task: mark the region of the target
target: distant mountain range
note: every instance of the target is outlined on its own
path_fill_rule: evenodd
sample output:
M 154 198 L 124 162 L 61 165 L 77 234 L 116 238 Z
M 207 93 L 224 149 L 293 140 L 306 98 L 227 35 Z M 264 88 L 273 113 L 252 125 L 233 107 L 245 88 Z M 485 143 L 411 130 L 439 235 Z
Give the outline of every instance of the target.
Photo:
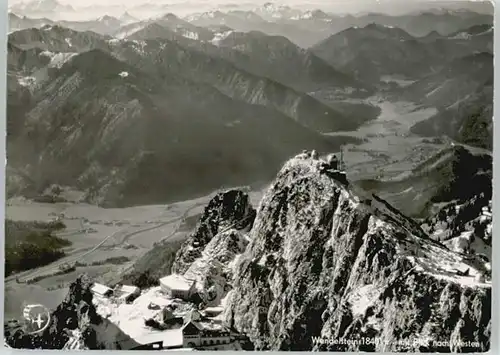
M 357 123 L 311 97 L 271 80 L 245 72 L 222 58 L 212 57 L 169 40 L 117 41 L 93 32 L 79 32 L 56 26 L 19 31 L 9 35 L 10 70 L 13 92 L 27 92 L 10 102 L 9 124 L 12 129 L 9 142 L 9 160 L 19 170 L 12 170 L 26 185 L 25 193 L 36 191 L 47 181 L 56 181 L 63 185 L 76 185 L 87 193 L 90 201 L 127 205 L 187 197 L 210 190 L 225 182 L 247 183 L 274 173 L 276 165 L 298 149 L 306 147 L 329 151 L 336 150 L 342 141 L 322 137 L 315 130 L 351 129 Z M 200 185 L 197 177 L 204 175 L 204 183 Z M 27 167 L 34 175 L 21 173 Z
M 72 12 L 76 10 L 70 5 L 62 4 L 56 0 L 34 0 L 28 2 L 16 3 L 9 7 L 12 12 L 20 14 L 32 15 L 41 14 L 53 14 L 59 12 Z
M 308 50 L 302 49 L 283 36 L 271 36 L 261 32 L 238 32 L 228 27 L 201 27 L 192 25 L 170 14 L 161 18 L 142 23 L 125 26 L 117 36 L 131 40 L 165 40 L 174 41 L 197 51 L 203 52 L 212 57 L 219 57 L 232 63 L 239 68 L 251 73 L 269 78 L 299 90 L 313 91 L 323 87 L 330 87 L 334 86 L 339 89 L 358 91 L 364 91 L 369 90 L 367 86 L 355 80 L 350 76 L 338 71 Z
M 283 36 L 272 36 L 259 32 L 241 32 L 229 31 L 213 42 L 218 48 L 207 45 L 201 47 L 208 53 L 218 53 L 235 64 L 251 72 L 268 77 L 295 88 L 306 91 L 313 91 L 323 87 L 350 88 L 354 91 L 367 89 L 366 85 L 353 79 L 350 75 L 340 72 L 334 68 L 310 51 L 299 47 Z
M 388 75 L 393 76 L 399 75 L 411 79 L 417 79 L 440 70 L 447 66 L 448 62 L 466 55 L 481 52 L 492 51 L 493 41 L 493 34 L 492 27 L 488 25 L 476 26 L 445 36 L 433 32 L 424 38 L 416 38 L 400 28 L 373 24 L 363 27 L 352 27 L 329 37 L 311 48 L 312 52 L 340 70 L 352 74 L 358 79 L 364 82 L 379 82 L 382 76 Z M 479 27 L 482 32 L 470 34 L 466 31 L 477 31 Z
M 103 16 L 94 20 L 86 21 L 63 21 L 65 20 L 56 21 L 46 18 L 31 18 L 24 16 L 24 18 L 13 13 L 9 13 L 9 28 L 10 32 L 34 28 L 40 28 L 49 25 L 53 25 L 66 27 L 78 31 L 91 31 L 102 34 L 108 35 L 114 33 L 131 21 L 128 15 L 121 19 L 110 16 Z
M 400 28 L 417 37 L 425 36 L 434 31 L 443 35 L 447 35 L 468 27 L 485 24 L 493 24 L 493 14 L 476 13 L 470 10 L 461 11 L 441 9 L 424 11 L 405 15 L 393 16 L 376 13 L 369 13 L 358 15 L 338 15 L 318 9 L 314 10 L 302 10 L 286 6 L 271 3 L 267 3 L 254 9 L 218 10 L 189 15 L 185 16 L 186 21 L 199 26 L 228 26 L 237 31 L 260 31 L 270 35 L 285 36 L 300 47 L 309 47 L 327 38 L 331 35 L 353 26 L 364 27 L 372 23 Z M 52 20 L 59 19 L 58 14 L 66 12 L 77 13 L 71 6 L 61 4 L 55 0 L 36 0 L 32 2 L 12 5 L 9 11 L 18 16 L 39 17 L 44 16 Z M 140 15 L 145 10 L 149 12 L 148 18 L 155 14 L 163 14 L 172 12 L 173 8 L 163 4 L 153 4 L 149 3 L 136 6 L 128 10 L 121 6 L 106 6 L 108 16 L 118 19 L 122 25 L 149 20 Z M 91 30 L 101 33 L 110 34 L 111 28 L 98 23 L 98 21 L 86 19 L 82 24 L 67 23 L 62 25 L 76 29 L 85 30 Z M 14 26 L 11 21 L 10 30 L 24 28 Z M 94 29 L 91 24 L 96 22 Z
M 186 17 L 188 21 L 200 25 L 226 25 L 240 31 L 260 31 L 273 35 L 283 35 L 302 47 L 309 47 L 327 38 L 331 35 L 352 27 L 364 27 L 373 23 L 380 25 L 401 28 L 413 36 L 421 37 L 435 31 L 443 35 L 447 35 L 468 27 L 485 24 L 493 25 L 493 15 L 481 14 L 470 11 L 459 12 L 459 13 L 444 11 L 438 13 L 426 12 L 411 15 L 397 16 L 370 13 L 358 16 L 349 15 L 341 16 L 327 13 L 320 10 L 302 12 L 288 7 L 277 8 L 270 6 L 252 11 L 230 11 L 226 12 L 214 11 Z
M 493 29 L 485 15 L 464 12 L 454 17 L 449 28 L 465 23 L 486 21 L 445 34 L 434 31 L 418 39 L 401 27 L 372 23 L 360 28 L 353 26 L 331 35 L 331 14 L 321 11 L 298 11 L 291 8 L 267 5 L 257 10 L 217 12 L 183 18 L 170 13 L 144 20 L 137 20 L 123 11 L 121 18 L 105 15 L 90 21 L 56 21 L 45 18 L 36 19 L 10 14 L 11 33 L 8 38 L 8 115 L 9 193 L 36 194 L 49 183 L 72 184 L 86 192 L 88 201 L 118 205 L 126 205 L 186 198 L 213 189 L 223 183 L 245 183 L 270 177 L 285 158 L 304 148 L 335 152 L 341 143 L 356 142 L 354 138 L 326 138 L 320 133 L 353 130 L 377 115 L 377 107 L 340 101 L 346 99 L 367 97 L 379 91 L 388 97 L 402 98 L 424 106 L 439 108 L 435 116 L 413 127 L 413 132 L 432 136 L 445 134 L 461 142 L 491 148 L 492 43 Z M 310 31 L 326 37 L 309 48 L 300 47 L 292 36 Z M 406 87 L 389 87 L 381 81 L 384 76 L 400 76 L 412 83 Z M 312 22 L 325 25 L 326 30 L 314 28 Z M 378 18 L 373 13 L 354 18 Z M 205 176 L 201 185 L 195 176 Z M 446 12 L 432 15 L 446 17 Z M 312 26 L 300 26 L 308 21 Z

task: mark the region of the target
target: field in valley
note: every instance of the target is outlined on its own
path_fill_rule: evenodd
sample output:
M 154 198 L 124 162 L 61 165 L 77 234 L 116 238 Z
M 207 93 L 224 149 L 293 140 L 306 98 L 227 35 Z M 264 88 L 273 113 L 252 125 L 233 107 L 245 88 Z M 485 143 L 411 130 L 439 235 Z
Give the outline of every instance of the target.
M 424 120 L 435 114 L 436 110 L 432 108 L 420 108 L 410 102 L 390 102 L 378 97 L 374 97 L 367 100 L 371 104 L 377 106 L 381 109 L 381 113 L 377 119 L 366 123 L 356 131 L 332 133 L 329 135 L 348 135 L 363 139 L 364 143 L 357 145 L 344 145 L 343 157 L 348 177 L 352 180 L 369 179 L 388 179 L 409 170 L 450 143 L 440 139 L 426 139 L 410 133 L 410 128 L 416 123 Z
M 6 319 L 19 317 L 25 303 L 41 303 L 49 307 L 55 307 L 61 302 L 67 291 L 67 286 L 80 274 L 84 272 L 97 279 L 104 281 L 111 280 L 141 255 L 152 248 L 155 243 L 163 239 L 180 240 L 194 227 L 201 213 L 213 194 L 196 199 L 165 205 L 142 206 L 126 208 L 108 209 L 86 204 L 59 203 L 53 204 L 32 202 L 21 199 L 13 199 L 7 202 L 6 218 L 17 221 L 50 221 L 57 217 L 68 227 L 57 235 L 69 240 L 73 244 L 66 249 L 66 256 L 46 266 L 12 275 L 6 279 L 5 306 L 5 315 Z M 60 275 L 49 276 L 59 270 L 59 266 L 76 263 L 77 267 L 75 271 Z M 251 193 L 253 203 L 257 205 L 260 198 L 260 191 Z M 29 284 L 24 282 L 34 278 L 41 279 Z M 118 260 L 122 258 L 122 262 L 113 263 L 113 259 Z

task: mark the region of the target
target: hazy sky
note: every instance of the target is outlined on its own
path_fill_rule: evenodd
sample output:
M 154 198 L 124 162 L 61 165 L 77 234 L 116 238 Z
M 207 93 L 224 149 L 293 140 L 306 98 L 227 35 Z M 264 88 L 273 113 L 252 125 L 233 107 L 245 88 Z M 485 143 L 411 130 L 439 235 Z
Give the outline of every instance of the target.
M 470 8 L 480 12 L 493 12 L 493 7 L 491 2 L 477 1 L 441 1 L 429 0 L 425 1 L 405 0 L 308 0 L 282 0 L 278 1 L 271 1 L 274 3 L 288 5 L 299 8 L 320 8 L 326 11 L 342 13 L 351 13 L 372 11 L 375 12 L 402 13 L 434 7 Z M 270 1 L 270 0 L 239 1 L 237 0 L 190 0 L 186 1 L 178 0 L 104 0 L 58 0 L 60 3 L 69 4 L 75 8 L 82 7 L 86 7 L 90 5 L 121 5 L 126 8 L 131 8 L 138 5 L 147 3 L 156 4 L 168 4 L 175 8 L 191 9 L 194 13 L 198 9 L 216 8 L 222 6 L 230 4 L 241 5 L 246 8 L 251 8 Z M 9 0 L 9 4 L 22 2 L 41 1 L 52 1 L 50 0 Z

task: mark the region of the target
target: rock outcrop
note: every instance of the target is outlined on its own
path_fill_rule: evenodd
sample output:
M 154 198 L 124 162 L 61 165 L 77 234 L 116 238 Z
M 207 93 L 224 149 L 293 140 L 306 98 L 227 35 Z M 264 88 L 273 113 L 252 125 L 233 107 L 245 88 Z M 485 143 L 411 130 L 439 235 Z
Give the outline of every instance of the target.
M 491 189 L 488 193 L 481 193 L 466 201 L 454 201 L 444 206 L 436 213 L 425 220 L 422 226 L 428 233 L 432 239 L 440 241 L 451 250 L 461 254 L 477 257 L 486 262 L 488 270 L 487 274 L 489 277 L 491 270 L 492 248 L 492 212 Z
M 233 290 L 229 293 L 224 317 L 227 323 L 250 337 L 257 349 L 290 350 L 415 351 L 488 351 L 490 344 L 491 294 L 491 282 L 481 277 L 486 269 L 483 261 L 470 257 L 466 259 L 433 240 L 415 223 L 379 198 L 361 198 L 320 168 L 323 162 L 306 156 L 289 160 L 284 166 L 262 200 L 250 236 L 250 243 L 237 262 Z
M 243 253 L 248 243 L 248 241 L 243 233 L 235 229 L 232 229 L 225 232 L 217 234 L 204 249 L 201 256 L 192 263 L 184 275 L 185 277 L 195 280 L 199 294 L 201 295 L 205 304 L 209 306 L 218 306 L 226 295 L 232 288 L 232 284 L 234 269 L 233 265 L 238 256 Z
M 256 214 L 255 209 L 251 206 L 249 196 L 245 193 L 239 190 L 229 190 L 227 191 L 218 193 L 209 203 L 205 209 L 196 229 L 183 244 L 177 254 L 172 268 L 172 272 L 182 274 L 187 271 L 193 262 L 202 256 L 203 251 L 214 237 L 222 233 L 232 229 L 243 230 L 251 226 Z
M 93 296 L 90 290 L 93 281 L 84 273 L 70 285 L 68 293 L 64 300 L 51 314 L 51 323 L 46 330 L 38 334 L 26 334 L 20 326 L 15 329 L 5 329 L 6 342 L 13 348 L 32 349 L 63 349 L 69 347 L 75 349 L 130 349 L 138 345 L 115 326 L 98 314 L 92 300 Z

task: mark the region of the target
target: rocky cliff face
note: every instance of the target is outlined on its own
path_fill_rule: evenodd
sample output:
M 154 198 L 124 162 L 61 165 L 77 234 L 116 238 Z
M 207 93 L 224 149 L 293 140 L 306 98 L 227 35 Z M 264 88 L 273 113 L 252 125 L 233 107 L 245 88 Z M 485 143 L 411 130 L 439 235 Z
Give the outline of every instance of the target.
M 177 253 L 172 269 L 173 273 L 182 273 L 186 272 L 194 261 L 202 257 L 202 252 L 207 248 L 208 250 L 218 248 L 224 252 L 230 252 L 225 248 L 220 248 L 222 244 L 226 243 L 231 244 L 233 239 L 236 247 L 231 249 L 238 250 L 242 248 L 242 243 L 241 236 L 238 236 L 236 231 L 230 233 L 231 230 L 243 230 L 252 225 L 255 215 L 255 211 L 251 205 L 249 197 L 246 193 L 238 190 L 230 190 L 224 192 L 218 193 L 209 203 L 205 209 L 198 225 L 194 231 L 183 244 L 181 248 Z M 213 243 L 209 248 L 209 243 L 217 236 L 217 243 Z
M 92 295 L 90 292 L 91 281 L 85 276 L 80 276 L 70 287 L 68 294 L 64 300 L 51 314 L 51 322 L 48 328 L 44 332 L 36 334 L 27 334 L 21 328 L 12 332 L 6 332 L 6 340 L 13 348 L 28 348 L 35 349 L 39 348 L 50 349 L 62 349 L 71 337 L 71 332 L 76 330 L 82 333 L 88 334 L 90 329 L 89 327 L 91 323 L 99 323 L 101 320 L 92 304 Z
M 232 288 L 233 273 L 234 271 L 233 265 L 238 256 L 243 253 L 248 243 L 245 234 L 235 229 L 231 229 L 227 231 L 217 234 L 207 245 L 199 258 L 194 261 L 187 270 L 184 276 L 190 279 L 196 280 L 197 289 L 205 304 L 209 306 L 216 306 L 220 305 L 221 301 Z
M 485 351 L 489 349 L 491 290 L 491 282 L 483 277 L 486 269 L 484 262 L 471 257 L 466 259 L 429 238 L 418 225 L 378 198 L 361 199 L 322 169 L 322 162 L 303 155 L 286 163 L 262 200 L 250 236 L 250 243 L 237 262 L 233 289 L 228 297 L 225 319 L 227 323 L 248 334 L 258 349 L 291 350 L 360 350 L 393 351 L 417 350 L 424 351 Z

